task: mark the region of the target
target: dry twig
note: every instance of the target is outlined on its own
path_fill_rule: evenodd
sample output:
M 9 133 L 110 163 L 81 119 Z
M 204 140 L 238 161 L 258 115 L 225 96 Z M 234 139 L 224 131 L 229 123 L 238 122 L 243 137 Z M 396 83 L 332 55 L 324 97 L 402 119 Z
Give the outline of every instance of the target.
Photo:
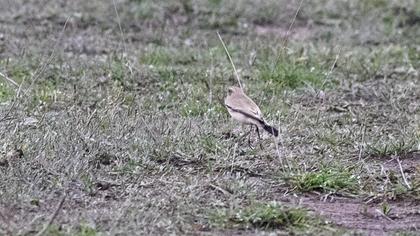
M 401 174 L 403 178 L 405 185 L 406 183 L 407 188 L 411 190 L 411 186 L 408 181 L 405 175 L 402 167 L 401 162 L 398 156 L 396 159 L 398 163 Z

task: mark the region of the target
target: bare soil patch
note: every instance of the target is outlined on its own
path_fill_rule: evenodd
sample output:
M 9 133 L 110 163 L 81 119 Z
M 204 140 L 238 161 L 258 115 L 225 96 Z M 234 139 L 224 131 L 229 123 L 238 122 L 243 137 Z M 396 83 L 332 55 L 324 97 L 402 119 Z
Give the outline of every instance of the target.
M 420 153 L 418 152 L 411 152 L 399 157 L 390 156 L 380 157 L 372 157 L 367 160 L 375 165 L 378 165 L 382 167 L 384 171 L 389 170 L 391 170 L 395 172 L 400 172 L 400 163 L 402 169 L 405 173 L 417 175 L 417 176 L 420 175 Z
M 369 235 L 386 235 L 386 232 L 401 230 L 417 231 L 420 227 L 420 211 L 416 202 L 408 201 L 394 202 L 388 203 L 392 211 L 387 215 L 383 215 L 380 204 L 370 204 L 358 199 L 335 199 L 328 201 L 319 201 L 319 199 L 309 198 L 302 199 L 302 205 L 325 217 L 333 223 L 337 225 L 348 229 L 365 231 Z

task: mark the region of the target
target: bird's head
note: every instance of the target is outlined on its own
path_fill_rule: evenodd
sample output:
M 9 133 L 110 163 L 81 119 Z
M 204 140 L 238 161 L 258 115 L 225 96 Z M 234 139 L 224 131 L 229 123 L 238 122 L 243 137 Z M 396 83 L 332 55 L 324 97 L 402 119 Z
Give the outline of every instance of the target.
M 242 93 L 242 89 L 240 87 L 232 86 L 228 88 L 228 94 L 230 95 L 234 93 Z

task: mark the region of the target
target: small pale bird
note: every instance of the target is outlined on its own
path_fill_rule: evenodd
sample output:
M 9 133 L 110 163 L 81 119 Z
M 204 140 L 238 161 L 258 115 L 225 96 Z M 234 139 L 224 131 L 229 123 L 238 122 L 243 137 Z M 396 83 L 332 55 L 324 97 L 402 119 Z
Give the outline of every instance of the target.
M 264 119 L 260 109 L 252 99 L 247 96 L 241 88 L 234 86 L 228 88 L 228 95 L 224 101 L 226 107 L 229 113 L 233 118 L 241 123 L 253 126 L 255 126 L 259 137 L 259 128 L 263 128 L 265 130 L 276 137 L 278 136 L 278 130 L 266 123 Z

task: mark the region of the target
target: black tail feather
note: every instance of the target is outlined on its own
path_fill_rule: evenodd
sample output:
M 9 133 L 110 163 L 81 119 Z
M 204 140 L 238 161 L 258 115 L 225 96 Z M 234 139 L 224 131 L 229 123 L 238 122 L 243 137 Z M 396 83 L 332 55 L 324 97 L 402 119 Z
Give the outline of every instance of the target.
M 269 125 L 265 124 L 263 126 L 264 130 L 265 130 L 276 137 L 278 136 L 278 130 L 275 128 Z

